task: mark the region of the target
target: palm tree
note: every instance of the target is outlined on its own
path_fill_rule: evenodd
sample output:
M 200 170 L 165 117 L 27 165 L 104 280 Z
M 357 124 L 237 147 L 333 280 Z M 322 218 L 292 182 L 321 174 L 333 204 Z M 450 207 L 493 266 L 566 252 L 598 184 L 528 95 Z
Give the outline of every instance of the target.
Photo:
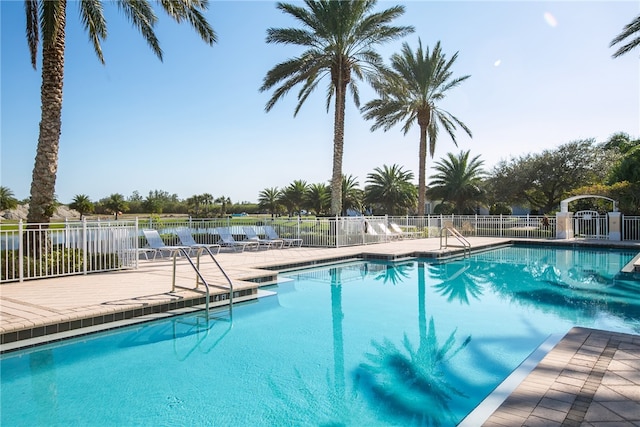
M 459 125 L 470 137 L 471 132 L 464 123 L 450 113 L 440 108 L 436 103 L 442 100 L 450 90 L 471 76 L 452 78 L 451 68 L 457 57 L 457 51 L 448 62 L 438 41 L 431 53 L 428 47 L 424 52 L 420 39 L 415 54 L 406 42 L 404 43 L 400 54 L 394 54 L 391 58 L 392 72 L 380 75 L 373 85 L 380 97 L 367 103 L 362 109 L 365 119 L 374 119 L 376 123 L 371 127 L 372 131 L 382 127 L 385 132 L 400 122 L 404 123 L 402 128 L 405 136 L 416 121 L 420 129 L 418 193 L 418 215 L 424 215 L 425 209 L 427 135 L 429 140 L 429 153 L 433 159 L 440 123 L 450 136 L 457 147 L 457 143 L 454 132 Z
M 17 199 L 14 197 L 14 193 L 7 187 L 3 186 L 0 186 L 0 210 L 4 210 L 13 209 L 17 207 L 18 203 Z
M 30 206 L 27 219 L 31 223 L 48 223 L 54 209 L 54 193 L 58 162 L 58 151 L 61 128 L 61 114 L 62 108 L 67 0 L 25 0 L 27 36 L 32 66 L 36 69 L 36 59 L 40 41 L 42 45 L 41 117 L 37 149 L 30 193 Z M 185 20 L 189 22 L 203 39 L 211 46 L 216 40 L 216 35 L 202 14 L 207 8 L 207 0 L 175 0 L 158 2 L 171 17 L 178 22 Z M 162 60 L 162 53 L 154 29 L 157 19 L 148 0 L 129 1 L 125 0 L 117 0 L 119 8 L 141 33 L 155 54 Z M 101 0 L 78 2 L 81 20 L 99 60 L 104 64 L 101 43 L 108 34 Z
M 329 187 L 323 183 L 316 183 L 308 186 L 305 195 L 305 204 L 310 210 L 314 211 L 315 215 L 318 216 L 325 214 L 330 206 L 331 196 Z
M 280 210 L 281 205 L 279 201 L 282 193 L 277 187 L 272 187 L 270 188 L 266 188 L 259 193 L 259 197 L 258 201 L 260 209 L 263 209 L 270 213 L 272 218 L 277 214 Z
M 611 41 L 610 48 L 619 43 L 624 41 L 625 39 L 629 39 L 628 43 L 620 47 L 612 56 L 616 58 L 626 53 L 640 45 L 640 14 L 628 24 L 624 27 L 622 32 Z M 633 35 L 635 38 L 631 39 Z
M 363 199 L 364 195 L 362 190 L 358 188 L 359 184 L 355 177 L 349 175 L 343 176 L 342 183 L 342 215 L 346 216 L 348 210 L 353 209 L 361 212 L 363 209 Z
M 294 180 L 291 184 L 282 191 L 282 194 L 279 200 L 287 209 L 290 216 L 296 212 L 299 216 L 305 204 L 305 196 L 308 186 L 305 180 Z
M 110 195 L 104 203 L 104 205 L 109 211 L 115 215 L 115 220 L 118 220 L 118 216 L 124 212 L 128 211 L 128 205 L 125 200 L 123 194 L 115 193 Z
M 469 160 L 470 151 L 462 152 L 457 156 L 448 153 L 448 158 L 442 160 L 436 163 L 434 167 L 438 173 L 430 177 L 432 179 L 428 193 L 431 198 L 446 201 L 451 201 L 455 206 L 456 213 L 461 214 L 475 210 L 475 208 L 481 200 L 483 193 L 480 187 L 484 173 L 482 169 L 484 162 L 477 156 Z
M 83 218 L 85 214 L 90 213 L 94 211 L 94 204 L 87 195 L 83 194 L 79 194 L 74 197 L 72 202 L 69 207 L 76 210 L 80 213 L 80 217 Z
M 413 173 L 409 171 L 404 171 L 402 167 L 394 164 L 390 167 L 386 165 L 382 168 L 375 168 L 373 173 L 368 174 L 367 179 L 368 184 L 365 188 L 365 202 L 371 206 L 380 205 L 388 215 L 403 214 L 410 210 L 415 209 L 417 197 L 417 190 L 414 184 L 411 183 L 414 177 Z
M 232 202 L 230 198 L 223 195 L 217 198 L 212 202 L 221 204 L 220 213 L 221 218 L 226 216 L 227 209 L 229 205 L 232 205 Z
M 296 85 L 301 85 L 294 117 L 308 97 L 316 88 L 323 77 L 329 76 L 330 80 L 326 100 L 327 112 L 335 94 L 333 171 L 331 181 L 331 213 L 338 216 L 342 211 L 342 197 L 341 193 L 346 91 L 350 89 L 355 105 L 359 107 L 359 91 L 355 80 L 371 80 L 374 74 L 384 69 L 382 57 L 374 50 L 375 46 L 401 37 L 413 31 L 413 27 L 388 25 L 404 13 L 404 7 L 396 6 L 377 13 L 372 12 L 377 0 L 348 0 L 342 1 L 320 0 L 304 0 L 306 8 L 279 2 L 277 8 L 301 22 L 304 28 L 271 28 L 267 30 L 266 42 L 302 46 L 307 48 L 301 55 L 278 64 L 267 73 L 260 90 L 265 91 L 278 85 L 266 106 L 267 112 Z

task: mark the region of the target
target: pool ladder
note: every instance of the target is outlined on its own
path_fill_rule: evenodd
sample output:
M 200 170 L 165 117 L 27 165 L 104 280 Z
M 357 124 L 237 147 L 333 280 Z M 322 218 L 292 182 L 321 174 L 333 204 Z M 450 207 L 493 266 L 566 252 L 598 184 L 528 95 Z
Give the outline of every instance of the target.
M 440 249 L 446 248 L 450 246 L 459 247 L 464 247 L 463 253 L 464 257 L 469 256 L 470 258 L 471 248 L 471 244 L 457 229 L 452 226 L 447 226 L 440 229 Z M 460 244 L 461 245 L 448 245 L 448 235 L 450 234 L 455 237 Z M 443 236 L 444 238 L 444 245 L 443 242 Z
M 188 247 L 180 247 L 179 250 L 174 252 L 173 257 L 173 270 L 172 285 L 173 291 L 177 288 L 192 290 L 194 289 L 176 285 L 176 275 L 177 259 L 178 253 L 182 254 L 188 261 L 196 273 L 196 290 L 201 282 L 204 285 L 206 297 L 205 309 L 206 313 L 206 318 L 209 319 L 210 303 L 210 287 L 214 287 L 226 290 L 229 289 L 229 316 L 232 317 L 233 293 L 234 295 L 233 284 L 230 278 L 224 270 L 208 247 L 197 247 L 197 258 L 195 264 L 189 253 L 192 248 Z M 199 269 L 200 265 L 200 257 L 203 251 L 206 251 L 214 262 L 225 278 L 228 284 L 228 288 L 221 285 L 209 284 L 203 276 Z

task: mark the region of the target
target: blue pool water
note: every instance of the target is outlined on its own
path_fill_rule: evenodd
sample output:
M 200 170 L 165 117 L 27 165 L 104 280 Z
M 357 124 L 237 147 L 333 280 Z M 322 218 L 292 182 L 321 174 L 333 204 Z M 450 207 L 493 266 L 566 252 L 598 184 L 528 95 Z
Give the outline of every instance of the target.
M 566 332 L 574 325 L 640 334 L 640 282 L 618 272 L 636 253 L 625 251 L 513 246 L 475 254 L 470 259 L 441 262 L 423 259 L 395 263 L 377 262 L 353 262 L 280 274 L 284 280 L 272 289 L 278 294 L 235 307 L 232 322 L 222 310 L 218 319 L 207 322 L 201 316 L 184 316 L 8 354 L 1 357 L 1 422 L 2 426 L 105 425 L 223 426 L 324 425 L 378 426 L 395 425 L 456 425 L 550 335 Z

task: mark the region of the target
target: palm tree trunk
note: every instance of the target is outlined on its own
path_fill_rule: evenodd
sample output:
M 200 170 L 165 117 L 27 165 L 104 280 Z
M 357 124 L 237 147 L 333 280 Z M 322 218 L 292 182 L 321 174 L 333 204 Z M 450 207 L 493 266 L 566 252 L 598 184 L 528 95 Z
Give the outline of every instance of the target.
M 419 155 L 419 167 L 418 200 L 418 216 L 424 216 L 425 212 L 426 181 L 426 166 L 427 144 L 427 126 L 423 124 L 420 124 L 420 132 Z
M 41 101 L 41 117 L 37 150 L 33 172 L 30 194 L 30 202 L 27 220 L 30 223 L 48 223 L 54 211 L 54 198 L 58 159 L 59 142 L 61 130 L 61 116 L 63 93 L 64 57 L 65 43 L 66 9 L 66 0 L 60 0 L 59 13 L 57 19 L 59 25 L 55 40 L 43 42 Z
M 334 144 L 333 167 L 331 186 L 331 211 L 332 215 L 340 215 L 342 211 L 342 167 L 344 140 L 344 121 L 345 117 L 346 83 L 340 79 L 336 87 L 336 97 L 334 121 Z

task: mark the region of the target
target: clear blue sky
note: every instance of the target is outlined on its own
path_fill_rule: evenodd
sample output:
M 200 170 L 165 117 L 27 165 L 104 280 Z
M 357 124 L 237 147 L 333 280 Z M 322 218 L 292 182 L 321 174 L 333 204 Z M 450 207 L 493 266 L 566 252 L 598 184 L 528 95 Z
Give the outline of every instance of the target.
M 186 25 L 176 25 L 159 9 L 157 33 L 165 56 L 161 63 L 115 6 L 106 2 L 109 36 L 103 47 L 106 65 L 100 65 L 80 24 L 77 2 L 69 1 L 62 129 L 56 196 L 61 203 L 69 203 L 76 194 L 86 194 L 95 201 L 116 192 L 128 197 L 136 190 L 144 197 L 152 190 L 164 190 L 183 199 L 201 193 L 230 197 L 233 202 L 257 201 L 259 191 L 268 187 L 284 187 L 298 178 L 310 183 L 329 182 L 332 168 L 333 109 L 325 111 L 325 81 L 308 100 L 297 117 L 293 117 L 297 91 L 292 92 L 269 113 L 263 111 L 270 94 L 258 90 L 267 71 L 280 62 L 301 52 L 297 48 L 265 44 L 266 28 L 298 26 L 295 21 L 278 11 L 272 1 L 211 1 L 207 16 L 218 35 L 218 43 L 210 48 Z M 457 149 L 446 134 L 441 134 L 433 161 L 428 158 L 428 167 L 451 151 L 470 150 L 472 155 L 480 155 L 488 170 L 501 160 L 549 149 L 577 139 L 594 138 L 600 143 L 617 131 L 640 136 L 640 50 L 612 60 L 609 43 L 640 11 L 639 1 L 488 2 L 380 1 L 378 9 L 403 3 L 407 13 L 396 23 L 415 26 L 416 33 L 379 49 L 386 61 L 406 41 L 415 49 L 419 37 L 424 45 L 433 46 L 439 39 L 448 57 L 459 51 L 453 75 L 472 75 L 440 104 L 468 125 L 474 134 L 472 139 L 460 132 Z M 1 185 L 10 188 L 19 199 L 28 197 L 37 142 L 40 113 L 40 62 L 35 72 L 28 57 L 23 1 L 1 1 Z M 347 107 L 343 172 L 358 177 L 361 188 L 374 168 L 398 163 L 418 175 L 418 130 L 416 126 L 405 137 L 400 128 L 373 132 L 351 102 Z M 374 97 L 364 82 L 359 84 L 363 104 Z

